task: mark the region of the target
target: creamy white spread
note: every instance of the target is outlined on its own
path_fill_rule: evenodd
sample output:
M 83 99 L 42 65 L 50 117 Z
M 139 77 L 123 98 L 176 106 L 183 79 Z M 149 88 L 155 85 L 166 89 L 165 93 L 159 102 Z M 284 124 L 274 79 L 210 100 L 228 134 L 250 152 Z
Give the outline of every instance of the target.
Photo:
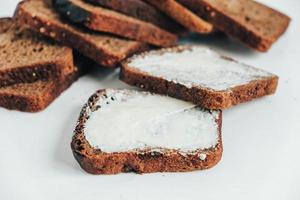
M 84 130 L 85 136 L 92 147 L 100 149 L 105 152 L 120 152 L 138 149 L 158 148 L 173 149 L 179 150 L 185 152 L 200 149 L 205 149 L 214 147 L 218 142 L 218 125 L 216 121 L 219 115 L 219 111 L 209 111 L 201 109 L 190 103 L 175 99 L 170 97 L 141 92 L 124 90 L 106 90 L 108 96 L 99 98 L 97 105 L 99 109 L 95 111 L 90 111 L 90 116 L 86 123 Z
M 178 52 L 173 52 L 172 50 L 162 53 L 157 53 L 157 51 L 153 51 L 144 56 L 137 56 L 127 65 L 130 67 L 135 68 L 151 75 L 165 79 L 172 82 L 179 83 L 189 88 L 198 86 L 218 91 L 227 90 L 234 87 L 246 84 L 254 80 L 272 76 L 274 75 L 268 72 L 228 59 L 226 59 L 214 51 L 206 47 L 200 46 L 194 46 L 188 49 Z

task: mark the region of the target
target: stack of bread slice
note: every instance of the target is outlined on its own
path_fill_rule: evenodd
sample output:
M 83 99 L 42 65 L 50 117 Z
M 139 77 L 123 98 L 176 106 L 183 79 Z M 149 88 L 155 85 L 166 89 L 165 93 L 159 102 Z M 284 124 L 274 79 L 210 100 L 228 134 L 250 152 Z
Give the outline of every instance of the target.
M 16 11 L 16 17 L 20 23 L 28 25 L 33 30 L 41 34 L 51 38 L 74 49 L 98 63 L 100 65 L 106 67 L 116 67 L 120 61 L 124 59 L 130 55 L 147 48 L 147 44 L 120 38 L 110 34 L 93 32 L 77 25 L 73 24 L 60 15 L 54 8 L 51 2 L 44 0 L 27 0 L 20 3 Z
M 36 112 L 42 110 L 46 107 L 62 92 L 71 85 L 73 81 L 77 78 L 78 71 L 73 62 L 73 56 L 72 49 L 53 42 L 48 39 L 34 33 L 27 28 L 19 25 L 13 20 L 10 18 L 2 18 L 0 21 L 1 26 L 0 35 L 0 61 L 0 106 L 10 109 L 32 112 Z
M 259 51 L 267 51 L 272 45 L 286 30 L 290 22 L 290 18 L 280 12 L 252 0 L 173 0 L 128 0 L 128 1 L 116 0 L 24 0 L 18 7 L 16 14 L 23 23 L 28 25 L 33 29 L 73 48 L 101 64 L 108 67 L 116 67 L 121 60 L 136 52 L 141 51 L 152 46 L 161 47 L 168 47 L 176 45 L 179 38 L 186 35 L 183 33 L 194 32 L 204 34 L 210 34 L 220 30 L 225 33 L 230 37 L 234 38 Z

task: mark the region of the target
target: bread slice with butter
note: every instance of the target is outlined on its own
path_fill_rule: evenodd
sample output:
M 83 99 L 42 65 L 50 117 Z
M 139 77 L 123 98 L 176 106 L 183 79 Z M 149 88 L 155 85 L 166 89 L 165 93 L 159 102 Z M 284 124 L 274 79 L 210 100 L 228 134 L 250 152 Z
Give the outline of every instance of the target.
M 256 98 L 275 93 L 278 81 L 278 76 L 260 69 L 243 64 L 221 55 L 207 47 L 201 46 L 178 46 L 178 47 L 156 50 L 137 55 L 130 58 L 123 62 L 121 72 L 120 79 L 125 82 L 131 85 L 137 86 L 145 90 L 162 94 L 166 94 L 170 96 L 189 101 L 208 109 L 225 109 L 237 104 L 249 101 Z
M 105 89 L 107 90 L 100 90 L 90 97 L 87 103 L 82 109 L 71 145 L 74 156 L 82 168 L 89 173 L 96 174 L 113 174 L 125 172 L 147 173 L 158 172 L 183 172 L 210 168 L 217 164 L 221 158 L 222 154 L 221 125 L 222 120 L 221 111 L 211 111 L 198 107 L 191 103 L 179 100 L 166 96 L 131 90 Z

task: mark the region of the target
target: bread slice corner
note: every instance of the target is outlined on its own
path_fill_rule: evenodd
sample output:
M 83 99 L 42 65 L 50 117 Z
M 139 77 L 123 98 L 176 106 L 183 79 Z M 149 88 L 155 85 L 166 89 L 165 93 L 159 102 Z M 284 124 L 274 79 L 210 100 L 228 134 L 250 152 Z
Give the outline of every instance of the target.
M 211 111 L 200 108 L 192 104 L 164 96 L 129 90 L 106 89 L 98 91 L 90 97 L 87 103 L 82 110 L 77 124 L 71 144 L 71 147 L 75 158 L 86 172 L 94 174 L 114 174 L 128 172 L 142 173 L 165 172 L 184 172 L 211 168 L 220 161 L 222 154 L 221 125 L 222 121 L 221 111 Z M 112 114 L 114 109 L 117 109 L 118 114 Z M 104 126 L 98 124 L 100 118 Z M 110 124 L 111 128 L 107 128 L 106 124 Z

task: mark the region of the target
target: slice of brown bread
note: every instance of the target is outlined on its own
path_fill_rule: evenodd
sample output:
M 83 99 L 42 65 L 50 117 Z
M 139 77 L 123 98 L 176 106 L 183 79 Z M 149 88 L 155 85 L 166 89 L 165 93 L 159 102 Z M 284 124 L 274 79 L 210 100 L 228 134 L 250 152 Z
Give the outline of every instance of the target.
M 22 2 L 19 4 L 15 15 L 22 24 L 27 24 L 34 30 L 41 33 L 77 50 L 84 55 L 94 60 L 100 65 L 107 67 L 116 67 L 120 61 L 133 54 L 133 53 L 145 50 L 148 47 L 144 44 L 139 42 L 122 39 L 106 34 L 100 33 L 92 33 L 82 28 L 76 27 L 63 19 L 57 14 L 52 5 L 42 0 L 28 0 Z
M 127 15 L 153 24 L 163 29 L 170 31 L 170 32 L 181 33 L 185 31 L 183 27 L 174 21 L 166 15 L 160 11 L 149 4 L 140 0 L 125 0 L 127 1 L 121 0 L 85 0 L 88 2 L 108 8 Z
M 221 111 L 209 111 L 196 106 L 190 103 L 164 96 L 130 90 L 126 90 L 106 89 L 107 90 L 100 90 L 90 97 L 87 104 L 82 109 L 74 134 L 71 144 L 72 151 L 75 158 L 83 169 L 89 173 L 96 174 L 115 174 L 125 172 L 147 173 L 158 172 L 183 172 L 211 168 L 221 160 L 222 152 L 221 125 L 222 121 Z M 107 127 L 108 124 L 111 128 Z
M 178 1 L 192 10 L 200 16 L 203 17 L 210 22 L 217 28 L 232 37 L 238 39 L 249 46 L 263 52 L 267 51 L 276 40 L 284 33 L 288 26 L 290 21 L 289 17 L 273 9 L 252 0 L 178 0 Z
M 120 77 L 121 80 L 131 85 L 137 86 L 143 89 L 162 94 L 166 94 L 177 98 L 192 102 L 205 108 L 212 109 L 224 109 L 240 103 L 246 102 L 259 97 L 272 94 L 276 91 L 278 80 L 277 76 L 268 72 L 243 64 L 226 57 L 220 55 L 214 51 L 206 47 L 200 46 L 178 46 L 178 47 L 163 49 L 137 55 L 123 62 Z
M 215 30 L 212 24 L 209 23 L 198 16 L 185 7 L 180 4 L 175 0 L 143 0 L 154 6 L 166 14 L 180 24 L 187 28 L 188 30 L 201 33 L 210 33 L 214 31 Z
M 39 80 L 46 80 L 55 78 L 59 78 L 73 69 L 73 60 L 72 49 L 69 48 L 56 43 L 44 37 L 42 37 L 31 31 L 28 28 L 20 26 L 10 18 L 0 18 L 0 87 L 6 86 L 18 83 L 30 83 Z
M 145 22 L 138 19 L 133 18 L 120 13 L 87 3 L 82 0 L 54 0 L 54 4 L 58 11 L 64 14 L 64 16 L 76 23 L 82 24 L 90 29 L 97 31 L 105 32 L 115 34 L 124 37 L 147 43 L 158 46 L 170 46 L 174 45 L 177 41 L 177 36 L 162 29 L 150 23 Z
M 0 87 L 0 106 L 10 110 L 16 110 L 26 112 L 38 112 L 43 110 L 50 104 L 65 90 L 77 79 L 78 75 L 77 69 L 73 68 L 74 71 L 64 75 L 63 79 L 52 79 L 44 81 L 43 80 L 39 80 L 35 82 L 31 83 L 21 83 L 9 86 L 4 87 Z
M 38 112 L 43 110 L 50 104 L 66 89 L 71 85 L 73 81 L 71 77 L 66 81 L 59 83 L 54 80 L 42 81 L 38 81 L 31 83 L 21 83 L 14 85 L 0 88 L 0 106 L 6 108 L 10 110 L 17 110 L 25 112 Z

